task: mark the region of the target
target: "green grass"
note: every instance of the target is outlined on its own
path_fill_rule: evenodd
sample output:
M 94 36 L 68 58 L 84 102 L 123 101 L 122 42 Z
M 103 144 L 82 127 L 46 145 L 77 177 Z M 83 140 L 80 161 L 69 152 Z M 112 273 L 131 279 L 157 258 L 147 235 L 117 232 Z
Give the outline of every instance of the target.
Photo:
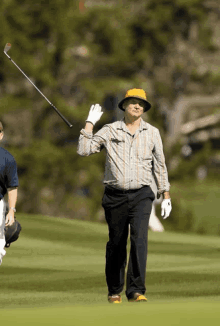
M 201 181 L 190 181 L 190 180 L 182 182 L 171 182 L 171 195 L 172 199 L 179 203 L 181 207 L 187 208 L 192 212 L 193 216 L 192 230 L 191 231 L 202 234 L 220 235 L 220 224 L 219 209 L 220 195 L 219 178 L 215 178 L 217 180 L 209 179 Z M 172 214 L 175 214 L 175 211 L 172 211 Z
M 220 316 L 219 308 L 220 304 L 220 241 L 218 237 L 180 234 L 170 232 L 158 233 L 149 232 L 149 250 L 147 275 L 146 280 L 148 303 L 128 303 L 123 293 L 123 305 L 111 305 L 107 303 L 107 291 L 104 272 L 105 258 L 105 247 L 108 236 L 107 226 L 103 224 L 39 216 L 18 214 L 17 217 L 23 228 L 20 239 L 9 248 L 0 268 L 0 306 L 1 310 L 0 319 L 2 323 L 7 321 L 7 326 L 16 325 L 119 325 L 125 324 L 132 325 L 139 321 L 170 325 L 190 325 L 191 321 L 195 319 L 202 325 L 211 320 L 213 326 Z

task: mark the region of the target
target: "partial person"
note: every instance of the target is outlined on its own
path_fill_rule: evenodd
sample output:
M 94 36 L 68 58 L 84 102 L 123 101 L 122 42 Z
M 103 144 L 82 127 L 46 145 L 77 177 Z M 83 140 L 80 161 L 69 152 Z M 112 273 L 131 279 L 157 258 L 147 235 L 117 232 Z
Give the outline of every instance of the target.
M 151 188 L 152 180 L 152 173 L 154 173 L 157 185 L 157 197 L 164 196 L 161 205 L 161 212 L 164 219 L 168 217 L 171 211 L 170 185 L 166 166 L 161 137 L 158 129 L 143 120 L 142 115 L 152 107 L 148 101 L 146 93 L 143 89 L 134 88 L 127 91 L 125 97 L 118 105 L 120 110 L 124 111 L 124 118 L 120 121 L 104 125 L 97 133 L 93 135 L 93 127 L 100 119 L 103 113 L 100 104 L 92 105 L 84 128 L 80 133 L 77 153 L 82 156 L 86 156 L 100 152 L 102 148 L 106 148 L 106 157 L 104 181 L 105 189 L 102 202 L 109 231 L 109 240 L 106 246 L 106 262 L 105 271 L 108 290 L 108 302 L 113 303 L 122 303 L 121 295 L 125 282 L 125 270 L 127 262 L 127 241 L 130 228 L 130 242 L 131 246 L 126 279 L 126 298 L 131 302 L 148 301 L 145 295 L 146 289 L 145 285 L 148 238 L 148 226 L 153 202 L 155 196 Z
M 5 227 L 12 226 L 15 220 L 16 204 L 17 201 L 18 183 L 17 165 L 13 156 L 4 148 L 0 147 L 0 264 L 1 266 L 3 256 L 4 257 L 6 253 L 5 248 L 6 243 L 5 240 Z M 3 125 L 0 121 L 0 141 L 2 141 L 4 134 Z M 6 203 L 4 199 L 6 193 L 8 196 L 8 209 L 6 215 Z

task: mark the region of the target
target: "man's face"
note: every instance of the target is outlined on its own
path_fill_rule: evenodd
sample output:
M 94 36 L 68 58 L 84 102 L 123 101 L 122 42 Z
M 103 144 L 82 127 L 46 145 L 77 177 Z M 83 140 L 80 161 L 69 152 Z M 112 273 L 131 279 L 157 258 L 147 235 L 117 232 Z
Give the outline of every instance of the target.
M 139 117 L 143 114 L 145 106 L 145 102 L 142 100 L 137 98 L 134 98 L 126 100 L 123 106 L 124 110 L 125 108 L 125 113 L 133 117 L 139 118 L 137 117 Z

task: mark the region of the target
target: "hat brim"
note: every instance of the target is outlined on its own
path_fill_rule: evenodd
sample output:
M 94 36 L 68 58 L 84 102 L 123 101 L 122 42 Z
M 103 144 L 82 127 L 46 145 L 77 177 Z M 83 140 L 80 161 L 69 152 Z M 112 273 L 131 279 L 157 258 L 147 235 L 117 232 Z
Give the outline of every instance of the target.
M 131 97 L 127 97 L 123 99 L 123 100 L 119 102 L 118 107 L 123 111 L 125 111 L 123 107 L 124 102 L 129 99 L 135 98 L 140 99 L 145 102 L 145 107 L 144 112 L 146 112 L 151 108 L 151 104 L 147 101 L 141 97 L 135 96 L 129 96 Z

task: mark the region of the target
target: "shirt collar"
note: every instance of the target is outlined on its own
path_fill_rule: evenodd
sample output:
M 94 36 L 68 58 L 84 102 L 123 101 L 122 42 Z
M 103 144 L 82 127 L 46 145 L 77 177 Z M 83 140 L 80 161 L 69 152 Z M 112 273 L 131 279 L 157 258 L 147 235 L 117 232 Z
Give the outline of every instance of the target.
M 140 127 L 139 125 L 139 130 L 147 130 L 148 129 L 148 125 L 147 122 L 145 122 L 141 117 Z
M 122 129 L 120 130 L 126 131 L 125 117 L 124 119 L 123 117 L 123 119 L 119 121 L 119 123 L 117 127 L 117 129 Z M 141 119 L 140 123 L 139 128 L 138 130 L 143 131 L 141 130 L 146 130 L 148 129 L 147 122 L 145 122 L 141 117 Z

